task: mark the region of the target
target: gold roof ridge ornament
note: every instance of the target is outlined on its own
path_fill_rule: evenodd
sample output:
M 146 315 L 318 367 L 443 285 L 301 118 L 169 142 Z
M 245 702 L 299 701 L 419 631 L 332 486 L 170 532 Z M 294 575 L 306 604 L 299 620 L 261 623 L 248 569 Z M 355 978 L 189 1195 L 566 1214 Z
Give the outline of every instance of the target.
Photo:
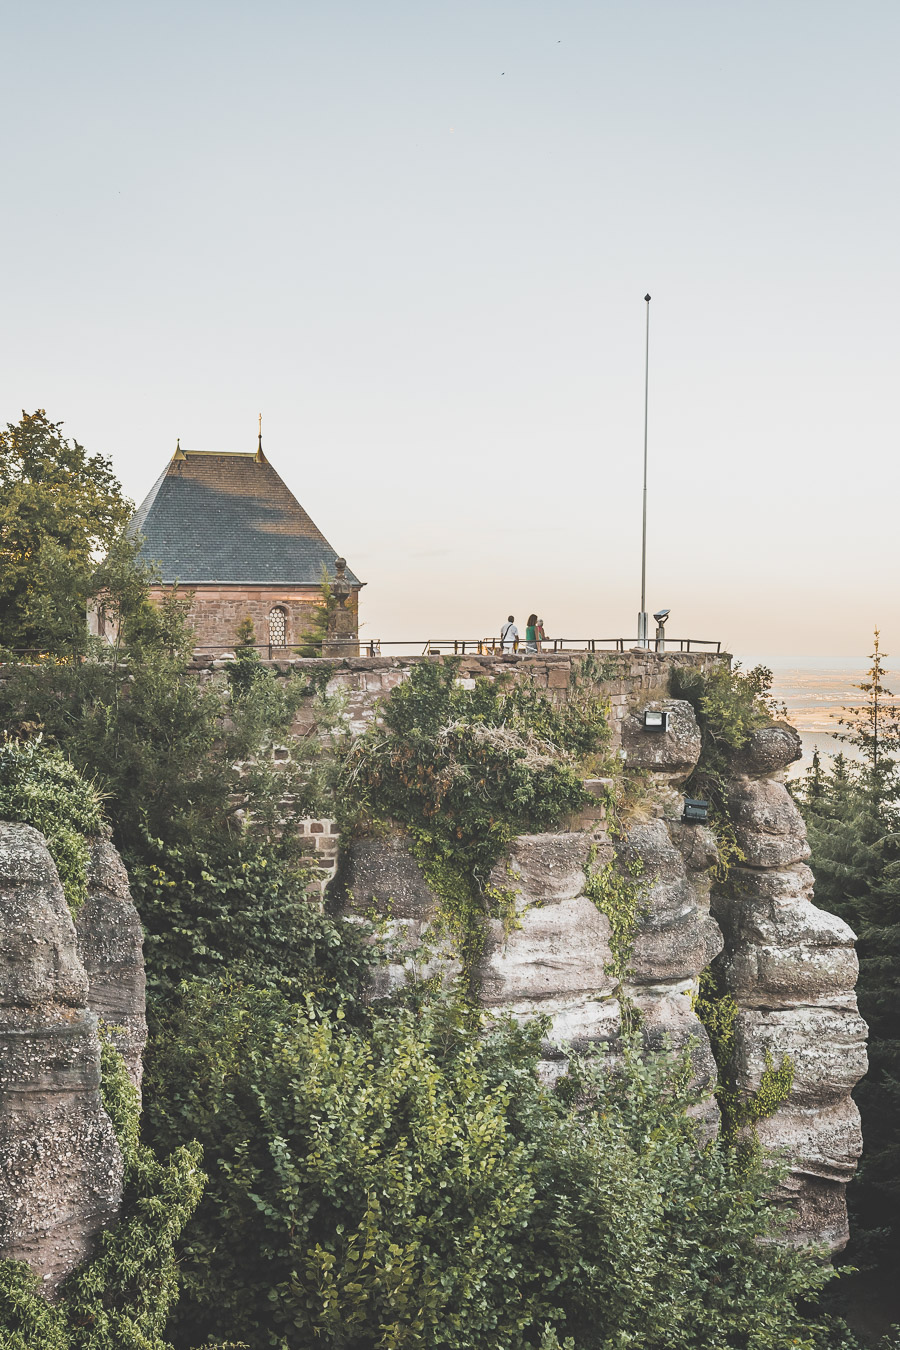
M 259 419 L 258 446 L 255 457 L 258 463 L 267 463 L 262 446 L 262 432 L 261 428 L 262 420 L 262 415 L 260 412 Z
M 181 450 L 180 443 L 180 436 L 176 443 L 176 450 L 173 456 L 173 461 L 186 461 L 186 454 Z

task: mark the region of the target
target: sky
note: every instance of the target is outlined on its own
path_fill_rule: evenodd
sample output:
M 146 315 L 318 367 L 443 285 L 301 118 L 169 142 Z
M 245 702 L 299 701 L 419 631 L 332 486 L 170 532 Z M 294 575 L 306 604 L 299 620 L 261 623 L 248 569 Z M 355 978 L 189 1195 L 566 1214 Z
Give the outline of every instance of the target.
M 128 494 L 140 502 L 175 449 L 252 451 L 261 411 L 266 455 L 361 579 L 363 636 L 385 640 L 487 636 L 511 613 L 539 612 L 551 637 L 630 637 L 639 607 L 646 293 L 651 293 L 647 608 L 671 608 L 670 635 L 721 640 L 735 653 L 848 655 L 868 652 L 875 623 L 900 654 L 897 571 L 900 165 L 900 9 L 895 0 L 756 0 L 752 5 L 710 0 L 288 0 L 31 3 L 0 7 L 4 84 L 0 153 L 5 190 L 0 222 L 0 423 L 41 407 L 92 452 L 109 456 Z

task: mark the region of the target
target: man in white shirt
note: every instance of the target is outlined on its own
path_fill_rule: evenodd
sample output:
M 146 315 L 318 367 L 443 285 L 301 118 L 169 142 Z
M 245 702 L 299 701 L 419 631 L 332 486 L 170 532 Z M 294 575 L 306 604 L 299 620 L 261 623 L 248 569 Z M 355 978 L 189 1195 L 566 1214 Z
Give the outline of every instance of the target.
M 501 626 L 501 644 L 503 652 L 514 652 L 519 634 L 514 620 L 514 616 L 510 615 L 506 623 Z

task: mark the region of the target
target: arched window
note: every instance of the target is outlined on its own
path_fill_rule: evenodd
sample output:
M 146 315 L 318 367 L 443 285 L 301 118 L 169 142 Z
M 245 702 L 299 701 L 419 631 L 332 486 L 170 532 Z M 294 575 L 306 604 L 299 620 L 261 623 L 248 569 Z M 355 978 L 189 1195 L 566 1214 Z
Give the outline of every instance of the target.
M 285 647 L 287 643 L 286 635 L 287 629 L 287 612 L 282 606 L 275 606 L 268 615 L 269 645 L 273 647 Z

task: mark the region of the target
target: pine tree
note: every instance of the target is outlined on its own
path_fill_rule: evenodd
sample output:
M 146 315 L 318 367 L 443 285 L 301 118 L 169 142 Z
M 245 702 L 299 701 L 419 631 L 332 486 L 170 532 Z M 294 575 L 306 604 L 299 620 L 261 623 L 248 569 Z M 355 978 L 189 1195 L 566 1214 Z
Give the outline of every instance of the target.
M 858 753 L 853 759 L 841 753 L 833 758 L 830 772 L 824 772 L 817 753 L 797 792 L 807 822 L 818 903 L 843 917 L 857 932 L 860 971 L 857 989 L 860 1012 L 870 1026 L 869 1072 L 855 1094 L 861 1112 L 865 1150 L 858 1180 L 851 1188 L 849 1198 L 857 1229 L 891 1228 L 891 1248 L 900 1246 L 900 774 L 896 757 L 900 747 L 900 717 L 884 680 L 886 673 L 877 629 L 867 677 L 856 686 L 865 697 L 860 705 L 843 709 L 841 739 Z

